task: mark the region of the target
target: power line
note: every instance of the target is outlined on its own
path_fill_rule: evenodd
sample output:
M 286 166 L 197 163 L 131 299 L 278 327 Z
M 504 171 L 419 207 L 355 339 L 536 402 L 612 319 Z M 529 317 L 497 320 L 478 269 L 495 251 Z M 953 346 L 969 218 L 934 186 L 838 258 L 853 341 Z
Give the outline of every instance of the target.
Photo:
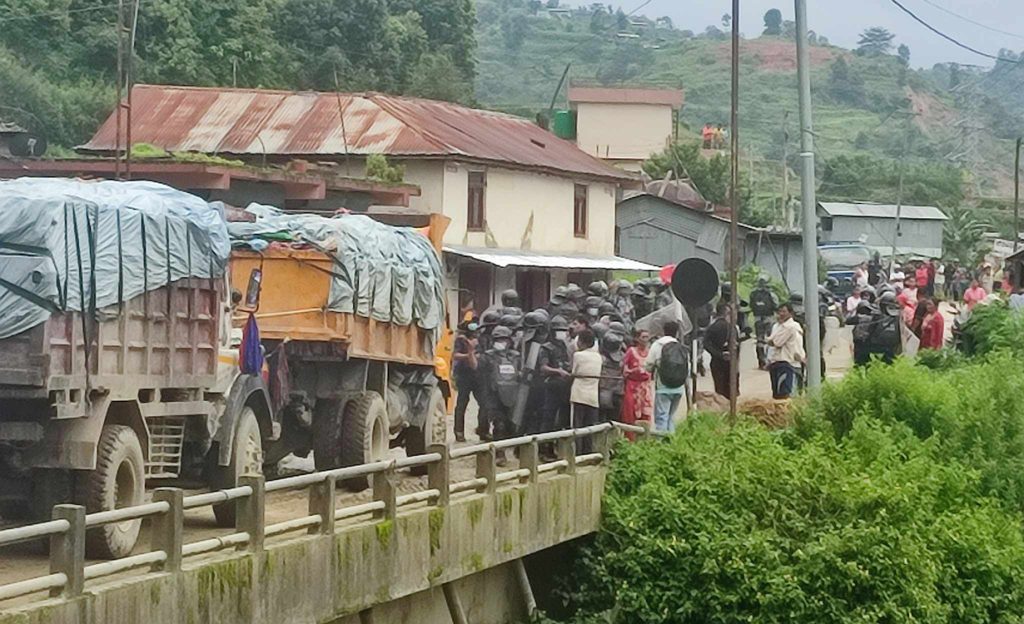
M 926 28 L 936 34 L 961 48 L 983 57 L 998 61 L 1019 64 L 1020 61 L 1004 58 L 984 52 L 963 43 L 932 26 L 902 4 L 897 0 L 891 0 L 889 1 Z
M 1014 33 L 998 29 L 977 21 L 946 8 L 931 0 L 920 0 L 923 2 L 943 12 L 969 23 L 990 31 L 1019 39 L 1024 40 L 1024 36 Z

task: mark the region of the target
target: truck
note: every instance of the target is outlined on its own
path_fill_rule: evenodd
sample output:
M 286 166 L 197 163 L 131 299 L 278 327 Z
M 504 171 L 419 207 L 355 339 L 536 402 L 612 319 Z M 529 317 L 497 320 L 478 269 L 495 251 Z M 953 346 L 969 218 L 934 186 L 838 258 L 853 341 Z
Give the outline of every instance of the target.
M 220 245 L 195 224 L 174 225 L 175 206 L 163 206 L 156 221 L 149 212 L 141 218 L 152 227 L 164 218 L 168 227 L 142 251 L 146 259 L 165 252 L 167 265 L 154 272 L 143 262 L 143 280 L 166 278 L 128 297 L 134 273 L 126 269 L 131 250 L 117 230 L 116 249 L 99 244 L 114 222 L 75 198 L 55 211 L 76 218 L 69 231 L 66 218 L 61 244 L 75 251 L 64 272 L 44 254 L 30 255 L 24 282 L 0 281 L 0 316 L 29 300 L 44 310 L 41 321 L 0 341 L 0 513 L 47 519 L 53 504 L 75 501 L 92 513 L 143 503 L 147 482 L 216 488 L 232 487 L 243 474 L 263 473 L 288 454 L 313 455 L 317 470 L 355 465 L 383 458 L 390 447 L 403 446 L 408 454 L 423 454 L 431 444 L 445 442 L 448 381 L 437 376 L 445 367 L 437 360 L 443 329 L 410 322 L 402 324 L 329 308 L 332 275 L 346 268 L 327 250 L 289 248 L 231 252 L 219 272 L 211 253 L 207 272 L 193 248 L 207 251 Z M 87 531 L 88 555 L 112 559 L 132 552 L 142 524 L 136 519 Z M 0 252 L 0 267 L 26 262 L 24 247 L 9 237 Z M 422 234 L 431 252 L 438 255 L 445 219 L 436 216 Z M 229 527 L 235 520 L 234 504 L 213 507 L 218 524 Z M 172 231 L 187 231 L 188 252 L 176 260 Z M 4 240 L 4 187 L 0 182 L 0 240 Z M 62 296 L 75 281 L 81 290 L 77 302 Z M 137 197 L 153 183 L 96 182 L 132 185 Z M 57 288 L 44 289 L 51 263 Z M 367 487 L 365 479 L 345 482 L 352 490 Z M 135 213 L 118 211 L 117 228 Z M 101 269 L 113 266 L 120 277 L 102 276 Z M 438 273 L 436 257 L 426 274 Z M 265 360 L 253 368 L 252 353 Z M 45 207 L 50 197 L 32 199 Z M 225 227 L 206 220 L 206 228 Z M 120 264 L 103 260 L 110 253 Z
M 833 279 L 832 293 L 842 301 L 852 293 L 854 271 L 859 264 L 869 262 L 872 254 L 871 248 L 858 241 L 831 241 L 819 243 L 818 248 L 819 256 L 826 267 L 827 277 Z

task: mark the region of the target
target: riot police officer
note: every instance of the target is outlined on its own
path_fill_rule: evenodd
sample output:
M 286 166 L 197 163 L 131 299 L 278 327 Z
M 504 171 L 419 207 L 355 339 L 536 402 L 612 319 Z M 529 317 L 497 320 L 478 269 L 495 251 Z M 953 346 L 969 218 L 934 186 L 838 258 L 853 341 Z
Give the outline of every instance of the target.
M 602 358 L 602 369 L 598 387 L 599 405 L 599 418 L 601 422 L 619 421 L 624 393 L 624 382 L 622 374 L 622 362 L 624 355 L 624 343 L 621 335 L 610 330 L 605 333 L 599 348 Z
M 569 353 L 569 325 L 565 318 L 556 315 L 551 321 L 548 341 L 542 347 L 537 365 L 544 387 L 544 399 L 542 431 L 551 431 L 568 427 L 570 422 L 571 359 Z M 545 448 L 545 454 L 550 455 L 550 449 Z
M 756 345 L 756 351 L 759 368 L 763 370 L 767 369 L 767 337 L 771 330 L 774 316 L 779 304 L 778 298 L 769 286 L 766 278 L 760 277 L 755 288 L 750 293 L 750 306 L 755 319 Z
M 522 324 L 523 328 L 522 343 L 518 350 L 522 353 L 521 384 L 515 408 L 513 421 L 517 429 L 523 433 L 541 433 L 543 429 L 544 381 L 538 367 L 541 349 L 548 339 L 548 322 L 547 313 L 542 310 L 535 310 L 525 315 Z
M 854 366 L 865 366 L 870 360 L 870 339 L 878 311 L 872 303 L 863 299 L 858 305 L 854 313 L 846 318 L 846 324 L 852 326 Z
M 513 435 L 512 418 L 519 392 L 521 365 L 520 353 L 514 348 L 512 329 L 500 324 L 492 333 L 493 344 L 481 357 L 478 364 L 480 371 L 480 381 L 487 389 L 486 396 L 495 439 L 506 439 Z M 499 451 L 498 464 L 503 466 L 506 462 L 504 451 Z
M 901 306 L 894 292 L 887 291 L 879 297 L 878 310 L 872 321 L 872 329 L 868 342 L 870 356 L 877 356 L 888 364 L 901 352 L 902 337 L 901 332 Z

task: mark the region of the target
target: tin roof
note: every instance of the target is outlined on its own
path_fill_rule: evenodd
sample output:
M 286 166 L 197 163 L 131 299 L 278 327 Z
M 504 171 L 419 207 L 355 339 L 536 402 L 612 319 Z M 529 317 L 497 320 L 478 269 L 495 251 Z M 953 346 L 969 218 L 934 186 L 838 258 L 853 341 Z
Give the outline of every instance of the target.
M 609 103 L 667 105 L 677 109 L 682 107 L 684 99 L 684 92 L 680 89 L 658 88 L 601 87 L 600 87 L 570 86 L 568 96 L 570 103 Z
M 136 85 L 132 90 L 133 104 L 132 140 L 136 143 L 148 143 L 167 150 L 236 155 L 326 156 L 383 154 L 398 157 L 454 158 L 504 164 L 559 174 L 565 173 L 621 181 L 632 181 L 634 177 L 579 150 L 573 143 L 560 139 L 526 119 L 500 113 L 475 109 L 445 102 L 372 93 L 326 93 L 146 85 Z M 112 113 L 89 142 L 79 148 L 83 151 L 106 153 L 115 150 L 116 116 Z
M 657 271 L 661 268 L 645 263 L 616 256 L 566 255 L 540 253 L 524 250 L 481 248 L 456 245 L 444 245 L 443 250 L 448 253 L 470 258 L 500 267 L 515 266 L 519 267 L 560 268 L 586 270 L 612 270 Z
M 827 216 L 859 217 L 872 218 L 895 219 L 898 206 L 884 204 L 860 203 L 819 202 L 818 206 Z M 920 220 L 947 220 L 948 218 L 939 208 L 931 206 L 914 206 L 902 205 L 899 210 L 901 219 Z

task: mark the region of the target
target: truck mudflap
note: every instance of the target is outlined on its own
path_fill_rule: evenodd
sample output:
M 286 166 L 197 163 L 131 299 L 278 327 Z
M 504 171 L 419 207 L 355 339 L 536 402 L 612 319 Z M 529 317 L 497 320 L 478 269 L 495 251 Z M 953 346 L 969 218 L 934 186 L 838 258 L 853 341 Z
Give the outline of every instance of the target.
M 389 416 L 400 414 L 405 424 L 417 428 L 422 427 L 427 420 L 431 397 L 434 390 L 438 385 L 438 379 L 432 368 L 417 366 L 391 366 L 388 381 L 388 393 L 387 397 Z
M 218 443 L 218 465 L 226 466 L 230 463 L 238 420 L 243 407 L 249 405 L 255 413 L 260 426 L 261 437 L 265 440 L 276 439 L 273 415 L 269 393 L 261 377 L 256 375 L 242 374 L 236 378 L 227 396 L 213 440 Z

